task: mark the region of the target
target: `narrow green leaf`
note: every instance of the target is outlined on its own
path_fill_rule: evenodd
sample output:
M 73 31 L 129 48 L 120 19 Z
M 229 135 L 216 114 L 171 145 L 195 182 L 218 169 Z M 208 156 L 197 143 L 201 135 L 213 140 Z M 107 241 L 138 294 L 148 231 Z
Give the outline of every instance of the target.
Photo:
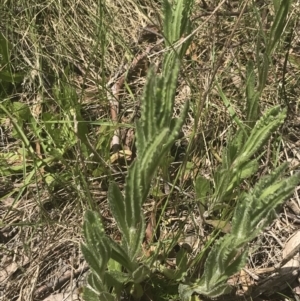
M 186 277 L 188 270 L 188 262 L 187 251 L 183 248 L 182 247 L 176 255 L 176 267 L 175 276 L 176 281 L 180 281 L 182 280 Z
M 1 70 L 0 73 L 0 80 L 4 82 L 11 83 L 21 83 L 23 81 L 26 74 L 24 73 L 14 73 L 10 70 Z
M 281 2 L 279 8 L 278 7 L 278 3 L 275 7 L 277 6 L 275 18 L 271 28 L 271 30 L 266 53 L 270 56 L 272 53 L 282 34 L 285 26 L 286 25 L 286 21 L 291 4 L 292 0 L 281 0 Z
M 167 54 L 164 60 L 163 71 L 162 80 L 163 78 L 163 84 L 162 97 L 164 101 L 161 106 L 160 113 L 158 117 L 158 121 L 160 125 L 159 128 L 163 128 L 164 127 L 169 126 L 173 113 L 173 109 L 176 91 L 178 77 L 179 71 L 180 63 L 174 52 Z
M 227 169 L 222 166 L 216 170 L 216 171 L 214 175 L 215 187 L 215 195 L 218 201 L 220 201 L 222 200 L 224 195 L 228 192 L 228 188 L 232 180 L 233 176 L 233 170 L 228 168 L 229 169 Z
M 263 190 L 268 189 L 268 187 L 277 181 L 283 174 L 288 167 L 288 163 L 286 162 L 277 167 L 269 174 L 261 178 L 260 179 L 256 184 L 252 191 L 252 193 L 258 200 Z
M 124 198 L 119 188 L 115 182 L 112 182 L 109 187 L 108 194 L 108 199 L 111 211 L 117 223 L 119 229 L 124 236 L 127 241 L 129 241 L 129 227 L 126 222 L 125 219 L 125 203 Z
M 227 188 L 225 194 L 230 193 L 232 193 L 233 190 L 239 186 L 242 181 L 243 180 L 250 177 L 255 174 L 259 167 L 259 165 L 257 161 L 248 161 L 241 165 L 239 169 L 236 169 L 234 173 L 232 173 L 230 181 L 228 181 L 227 186 Z
M 164 148 L 168 151 L 171 146 L 178 137 L 180 131 L 184 123 L 189 107 L 189 103 L 190 102 L 186 101 L 181 113 L 180 117 L 175 119 L 171 119 L 170 123 L 169 124 L 170 130 L 170 134 L 164 145 Z
M 227 165 L 227 168 L 229 168 L 235 160 L 240 154 L 241 151 L 244 146 L 245 142 L 249 136 L 247 127 L 246 129 L 245 127 L 247 133 L 245 133 L 245 131 L 239 129 L 235 134 L 233 138 L 229 137 L 229 140 L 228 145 L 224 151 Z
M 184 5 L 184 1 L 178 1 L 178 2 L 174 11 L 174 20 L 172 28 L 172 43 L 176 42 L 181 36 L 182 34 L 182 26 L 185 24 L 181 24 L 185 21 L 186 16 L 183 16 L 183 12 L 185 4 Z M 188 2 L 187 0 L 186 2 Z
M 247 238 L 252 231 L 253 233 L 253 228 L 250 228 L 251 223 L 250 219 L 251 217 L 251 211 L 253 211 L 252 207 L 253 205 L 252 197 L 253 196 L 244 194 L 239 199 L 235 209 L 233 218 L 232 219 L 232 226 L 231 231 L 232 235 L 234 235 L 238 241 L 243 240 L 244 240 L 246 236 Z M 250 210 L 250 215 L 249 213 Z
M 231 257 L 227 267 L 226 269 L 227 279 L 238 272 L 239 271 L 243 268 L 244 268 L 247 262 L 248 254 L 248 249 L 247 247 L 243 250 L 241 249 L 236 252 L 235 252 L 234 256 Z
M 235 111 L 230 102 L 225 95 L 222 90 L 220 86 L 217 84 L 218 91 L 229 113 L 234 122 L 238 125 L 239 129 L 243 130 L 244 132 L 244 126 L 242 122 L 238 117 Z
M 83 228 L 84 232 L 84 236 L 86 240 L 86 245 L 82 245 L 82 251 L 84 255 L 90 257 L 86 259 L 94 270 L 98 273 L 97 274 L 100 279 L 103 279 L 103 275 L 106 268 L 107 267 L 107 263 L 110 257 L 111 252 L 111 248 L 108 240 L 105 234 L 99 214 L 95 212 L 88 210 L 85 214 L 85 216 Z
M 126 224 L 128 227 L 128 231 L 130 231 L 130 228 L 134 228 L 139 221 L 141 214 L 141 208 L 143 201 L 143 193 L 145 188 L 142 186 L 141 181 L 142 181 L 141 176 L 140 165 L 138 161 L 136 161 L 128 168 L 128 174 L 126 178 L 125 189 L 125 216 Z
M 95 256 L 93 252 L 89 250 L 89 249 L 86 245 L 82 244 L 81 245 L 81 250 L 84 257 L 89 266 L 90 266 L 91 270 L 101 278 L 103 275 L 103 269 L 99 264 L 98 258 Z
M 247 124 L 250 128 L 254 128 L 255 123 L 258 119 L 259 97 L 260 96 L 258 92 L 255 92 L 255 75 L 254 70 L 253 61 L 248 61 L 246 73 L 246 101 L 247 99 L 246 108 L 246 116 Z
M 140 120 L 136 122 L 136 127 L 135 125 L 136 131 L 136 138 L 137 156 L 139 157 L 144 151 L 146 143 L 146 138 L 144 134 L 143 127 L 143 122 Z
M 300 182 L 300 175 L 299 173 L 280 181 L 280 185 L 274 184 L 267 188 L 268 192 L 261 191 L 261 195 L 264 197 L 259 197 L 257 201 L 253 204 L 257 206 L 255 214 L 251 219 L 251 227 L 254 228 L 259 226 L 259 229 L 263 229 L 266 224 L 273 218 L 274 209 L 280 204 L 288 197 L 292 194 L 295 188 Z
M 105 234 L 103 226 L 101 220 L 100 216 L 96 213 L 90 210 L 88 210 L 85 212 L 84 219 L 83 229 L 85 240 L 86 238 L 87 244 L 94 244 L 93 235 L 92 231 L 93 232 L 96 230 L 101 237 L 104 237 Z
M 158 103 L 157 99 L 153 99 L 157 89 L 156 84 L 157 79 L 152 68 L 148 72 L 146 83 L 144 89 L 143 96 L 141 104 L 141 109 L 142 113 L 141 118 L 141 128 L 143 132 L 143 135 L 146 141 L 152 140 L 155 135 L 157 131 L 158 116 L 155 113 L 157 109 Z M 139 151 L 144 152 L 144 145 L 140 143 L 139 146 Z
M 2 63 L 0 60 L 2 66 L 9 63 L 10 61 L 10 54 L 12 49 L 12 45 L 3 34 L 4 33 L 0 32 L 0 53 L 2 57 L 1 56 Z
M 142 176 L 143 192 L 141 203 L 144 202 L 148 194 L 150 187 L 150 180 L 153 178 L 154 174 L 158 167 L 162 156 L 163 155 L 162 151 L 162 147 L 170 131 L 166 128 L 161 130 L 153 140 L 148 143 L 144 153 L 140 161 L 140 170 L 142 171 L 141 176 Z
M 250 135 L 241 151 L 240 155 L 234 163 L 234 168 L 239 168 L 239 166 L 250 159 L 266 142 L 275 130 L 283 123 L 286 116 L 286 110 L 279 107 L 281 106 L 275 106 L 268 110 L 260 119 L 256 124 L 252 130 Z
M 172 44 L 173 40 L 172 30 L 173 22 L 173 16 L 172 11 L 173 9 L 171 5 L 168 0 L 162 0 L 164 18 L 163 23 L 163 27 L 165 38 L 165 42 L 166 46 L 168 46 Z
M 283 0 L 273 0 L 273 4 L 275 11 L 275 13 L 277 13 L 279 9 L 280 5 L 282 1 Z
M 131 227 L 129 230 L 130 238 L 130 246 L 129 244 L 130 250 L 129 255 L 131 260 L 134 261 L 134 260 L 139 254 L 139 252 L 141 248 L 143 239 L 145 235 L 145 223 L 143 214 L 141 212 L 140 220 L 135 227 Z
M 262 92 L 265 87 L 267 80 L 269 70 L 270 60 L 270 59 L 267 53 L 263 53 L 261 57 L 259 57 L 260 61 L 259 62 L 258 73 L 259 71 L 259 79 L 258 91 L 256 97 L 258 97 Z
M 25 145 L 26 149 L 30 151 L 28 152 L 33 155 L 35 153 L 26 135 L 23 130 L 18 123 L 18 121 L 2 104 L 0 104 L 0 108 L 10 119 L 15 129 L 19 135 L 21 139 Z

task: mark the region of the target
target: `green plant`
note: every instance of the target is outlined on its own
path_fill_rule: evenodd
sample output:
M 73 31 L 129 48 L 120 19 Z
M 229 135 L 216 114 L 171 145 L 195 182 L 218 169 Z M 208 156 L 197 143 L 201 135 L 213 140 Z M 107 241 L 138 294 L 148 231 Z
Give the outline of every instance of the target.
M 258 84 L 255 88 L 255 74 L 253 62 L 249 62 L 247 67 L 246 90 L 246 105 L 247 127 L 240 121 L 220 87 L 218 86 L 219 93 L 235 123 L 239 126 L 237 133 L 228 142 L 223 154 L 221 166 L 217 169 L 214 175 L 214 192 L 211 188 L 213 183 L 200 176 L 195 181 L 196 192 L 198 199 L 204 206 L 208 206 L 207 217 L 214 211 L 219 211 L 222 206 L 232 205 L 233 212 L 231 232 L 220 239 L 214 244 L 206 260 L 202 278 L 192 283 L 179 285 L 180 294 L 183 300 L 188 300 L 192 293 L 196 292 L 213 298 L 230 291 L 227 281 L 230 276 L 237 272 L 245 265 L 247 257 L 247 243 L 257 236 L 273 219 L 275 210 L 293 191 L 300 181 L 300 175 L 296 174 L 286 179 L 280 179 L 289 164 L 284 163 L 276 168 L 271 174 L 260 179 L 253 189 L 248 192 L 239 192 L 238 189 L 242 181 L 254 175 L 259 168 L 258 161 L 254 156 L 263 156 L 259 152 L 276 130 L 283 124 L 286 117 L 286 109 L 276 106 L 270 109 L 257 121 L 260 96 L 265 85 L 270 63 L 270 57 L 283 31 L 289 9 L 290 2 L 281 1 L 276 14 L 269 38 L 266 41 L 266 58 L 263 63 L 263 68 L 258 62 Z M 210 202 L 204 201 L 208 193 Z M 222 220 L 218 220 L 219 224 L 222 225 Z M 231 204 L 234 200 L 236 205 Z
M 161 160 L 166 155 L 177 136 L 186 116 L 188 105 L 186 104 L 180 118 L 176 120 L 172 118 L 176 86 L 180 63 L 190 41 L 186 41 L 177 49 L 173 49 L 172 45 L 191 32 L 191 25 L 189 18 L 193 1 L 178 0 L 173 6 L 166 0 L 164 0 L 164 27 L 165 43 L 171 50 L 164 55 L 163 69 L 161 76 L 154 74 L 153 69 L 149 72 L 143 94 L 141 119 L 136 123 L 136 136 L 137 158 L 129 168 L 123 195 L 116 183 L 112 182 L 109 187 L 108 198 L 110 208 L 122 237 L 119 244 L 106 235 L 99 213 L 88 210 L 85 214 L 83 229 L 85 241 L 81 246 L 82 252 L 91 269 L 83 294 L 84 300 L 118 300 L 126 288 L 134 298 L 139 299 L 144 293 L 142 283 L 157 270 L 177 285 L 181 299 L 189 300 L 194 292 L 213 298 L 230 291 L 227 282 L 228 278 L 241 269 L 245 263 L 248 254 L 247 243 L 258 235 L 273 218 L 275 209 L 293 190 L 299 182 L 299 174 L 285 179 L 280 179 L 288 165 L 283 164 L 276 168 L 273 173 L 260 179 L 253 189 L 240 195 L 233 213 L 231 232 L 213 243 L 205 263 L 204 272 L 200 279 L 189 279 L 188 270 L 194 262 L 189 262 L 186 252 L 182 250 L 177 254 L 176 261 L 177 267 L 175 271 L 162 266 L 152 266 L 155 259 L 145 260 L 141 259 L 141 246 L 145 230 L 145 223 L 142 207 L 147 198 L 153 177 L 159 166 Z M 211 196 L 210 211 L 215 210 L 217 205 L 233 200 L 233 195 L 243 179 L 250 177 L 258 170 L 258 164 L 252 159 L 283 122 L 287 113 L 278 106 L 272 108 L 258 120 L 258 102 L 263 80 L 255 91 L 252 63 L 249 63 L 247 73 L 248 80 L 247 89 L 247 117 L 251 122 L 251 127 L 246 127 L 242 122 L 238 121 L 239 130 L 229 142 L 223 155 L 222 164 L 214 175 L 215 191 L 211 193 L 210 183 L 202 178 L 197 179 L 197 194 L 199 198 L 205 197 L 207 191 Z M 268 56 L 275 46 L 271 41 Z M 229 103 L 219 88 L 223 101 Z
M 85 288 L 83 297 L 87 300 L 103 300 L 104 296 L 109 300 L 114 300 L 113 295 L 109 293 L 110 287 L 114 287 L 114 296 L 119 297 L 121 287 L 127 283 L 133 283 L 132 294 L 137 296 L 142 293 L 140 283 L 149 275 L 150 267 L 144 264 L 140 265 L 137 258 L 140 254 L 141 246 L 145 230 L 145 223 L 142 211 L 142 206 L 146 199 L 149 191 L 152 179 L 159 165 L 160 161 L 168 151 L 176 139 L 184 121 L 188 107 L 188 102 L 184 108 L 181 116 L 178 120 L 172 119 L 175 94 L 180 62 L 190 41 L 186 41 L 179 49 L 165 53 L 162 74 L 161 76 L 155 76 L 153 69 L 149 72 L 143 96 L 142 107 L 142 116 L 136 125 L 136 135 L 137 157 L 134 163 L 130 166 L 126 180 L 124 197 L 115 183 L 111 183 L 109 190 L 108 198 L 111 210 L 122 236 L 121 244 L 117 244 L 105 235 L 99 217 L 97 213 L 88 211 L 85 216 L 84 229 L 84 236 L 87 244 L 82 244 L 82 251 L 91 268 L 92 272 L 88 278 L 89 288 Z M 184 34 L 188 34 L 191 28 L 189 18 L 193 2 L 192 0 L 186 1 L 179 0 L 173 8 L 168 1 L 164 1 L 164 30 L 166 46 L 170 46 L 181 38 Z M 125 268 L 126 272 L 106 269 L 110 258 Z
M 4 33 L 0 33 L 0 97 L 7 97 L 11 92 L 12 88 L 15 84 L 20 83 L 23 81 L 25 74 L 20 72 L 14 72 L 10 57 L 11 57 L 12 45 L 8 40 L 3 34 Z
M 248 253 L 247 243 L 260 234 L 264 227 L 270 223 L 274 217 L 275 210 L 294 190 L 300 181 L 300 175 L 296 174 L 286 179 L 280 179 L 288 165 L 285 163 L 276 168 L 273 173 L 260 179 L 258 183 L 248 192 L 241 193 L 237 199 L 237 203 L 233 215 L 231 232 L 220 239 L 214 244 L 206 260 L 202 277 L 198 280 L 192 283 L 179 285 L 179 289 L 182 300 L 189 300 L 191 294 L 195 292 L 213 298 L 229 292 L 230 288 L 227 284 L 228 278 L 237 272 L 245 265 Z M 239 150 L 238 155 L 234 161 L 231 156 L 236 152 L 234 145 L 230 144 L 226 150 L 222 166 L 216 174 L 215 181 L 216 189 L 214 202 L 211 208 L 216 208 L 216 203 L 227 198 L 228 194 L 232 197 L 233 189 L 240 180 L 253 174 L 257 169 L 257 164 L 251 158 L 261 147 L 272 133 L 283 122 L 287 112 L 278 106 L 271 109 L 257 122 L 245 144 Z M 205 179 L 200 177 L 197 181 L 197 186 L 202 187 L 209 192 L 209 187 Z M 199 197 L 204 196 L 200 192 Z

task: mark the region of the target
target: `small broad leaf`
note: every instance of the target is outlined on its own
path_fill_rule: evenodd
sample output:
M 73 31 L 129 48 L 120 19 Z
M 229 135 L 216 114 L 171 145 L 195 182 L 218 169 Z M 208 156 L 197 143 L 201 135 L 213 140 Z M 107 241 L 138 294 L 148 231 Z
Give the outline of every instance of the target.
M 115 260 L 111 258 L 110 259 L 108 262 L 108 270 L 111 271 L 122 271 L 122 265 L 118 262 Z
M 97 231 L 99 235 L 104 237 L 105 234 L 101 219 L 98 213 L 96 213 L 90 210 L 87 210 L 84 217 L 84 223 L 83 228 L 84 236 L 87 242 L 87 244 L 93 244 L 94 242 L 92 238 L 92 233 L 95 231 Z
M 150 269 L 146 266 L 144 265 L 140 265 L 132 274 L 132 276 L 134 283 L 140 283 L 146 279 L 150 274 L 151 273 Z
M 195 182 L 195 189 L 197 200 L 198 200 L 204 205 L 206 205 L 207 201 L 207 197 L 211 192 L 211 185 L 210 181 L 206 178 L 202 176 L 198 176 Z
M 106 286 L 110 291 L 112 287 L 114 291 L 113 290 L 114 294 L 115 294 L 119 295 L 124 287 L 130 280 L 130 276 L 127 274 L 120 271 L 112 270 L 111 271 L 107 271 L 105 274 L 105 282 Z
M 102 282 L 97 276 L 95 276 L 97 275 L 92 273 L 88 275 L 87 281 L 90 286 L 91 287 L 95 290 L 100 293 L 106 290 L 105 289 L 105 288 Z
M 100 301 L 99 295 L 95 292 L 89 288 L 88 287 L 84 287 L 83 290 L 83 294 L 82 296 L 84 300 L 89 301 Z
M 113 270 L 109 270 L 111 271 L 107 271 L 105 276 L 108 276 L 112 278 L 119 283 L 125 284 L 131 280 L 131 279 L 130 275 L 121 271 Z
M 180 297 L 180 300 L 184 301 L 188 301 L 192 300 L 190 299 L 192 295 L 195 291 L 195 287 L 196 288 L 200 286 L 194 284 L 184 284 L 180 283 L 178 288 L 178 292 Z
M 213 220 L 207 219 L 206 218 L 205 223 L 210 225 L 217 229 L 221 230 L 224 233 L 230 233 L 231 229 L 231 226 L 229 222 L 228 221 L 220 220 Z
M 120 244 L 116 243 L 113 239 L 109 238 L 110 240 L 110 245 L 112 249 L 111 258 L 120 264 L 124 267 L 130 272 L 133 272 L 136 267 L 137 264 L 132 262 L 129 257 L 128 252 L 129 254 L 129 249 L 127 246 L 126 251 Z
M 162 266 L 160 268 L 160 272 L 166 277 L 171 280 L 175 280 L 177 276 L 175 273 L 175 270 L 174 269 L 170 269 Z
M 183 248 L 182 247 L 176 255 L 176 273 L 175 271 L 177 281 L 184 280 L 182 279 L 186 276 L 188 269 L 188 262 L 187 251 Z
M 30 120 L 28 119 L 32 116 L 28 105 L 24 103 L 20 102 L 13 102 L 11 106 L 14 113 L 17 118 L 23 121 Z
M 144 292 L 143 288 L 142 288 L 141 284 L 137 283 L 132 283 L 131 286 L 130 293 L 133 297 L 136 300 L 140 299 L 143 296 Z

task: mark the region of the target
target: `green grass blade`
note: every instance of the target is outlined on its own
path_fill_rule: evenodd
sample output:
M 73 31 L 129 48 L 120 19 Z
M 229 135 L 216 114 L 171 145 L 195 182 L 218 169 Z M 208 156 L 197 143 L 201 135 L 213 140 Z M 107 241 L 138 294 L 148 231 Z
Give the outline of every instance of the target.
M 271 30 L 266 51 L 266 52 L 269 57 L 272 53 L 276 45 L 280 39 L 282 35 L 285 25 L 286 27 L 286 22 L 292 1 L 290 0 L 281 0 L 281 1 L 280 5 L 276 4 L 275 9 L 277 6 L 275 18 L 271 28 Z

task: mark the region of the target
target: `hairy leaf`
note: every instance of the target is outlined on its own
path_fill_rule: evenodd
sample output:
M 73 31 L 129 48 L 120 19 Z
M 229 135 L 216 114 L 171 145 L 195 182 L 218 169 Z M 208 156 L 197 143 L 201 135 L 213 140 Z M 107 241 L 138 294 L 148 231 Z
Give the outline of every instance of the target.
M 129 240 L 129 235 L 128 226 L 125 219 L 125 201 L 123 196 L 119 188 L 116 184 L 115 182 L 112 182 L 109 187 L 108 194 L 108 199 L 111 211 L 117 223 L 119 229 L 125 237 L 124 237 L 128 242 Z
M 250 135 L 241 151 L 240 155 L 234 163 L 234 168 L 238 169 L 240 165 L 247 161 L 251 159 L 251 158 L 266 142 L 274 131 L 283 123 L 286 116 L 286 110 L 279 107 L 281 106 L 275 106 L 268 110 L 260 119 L 256 124 L 252 130 Z

